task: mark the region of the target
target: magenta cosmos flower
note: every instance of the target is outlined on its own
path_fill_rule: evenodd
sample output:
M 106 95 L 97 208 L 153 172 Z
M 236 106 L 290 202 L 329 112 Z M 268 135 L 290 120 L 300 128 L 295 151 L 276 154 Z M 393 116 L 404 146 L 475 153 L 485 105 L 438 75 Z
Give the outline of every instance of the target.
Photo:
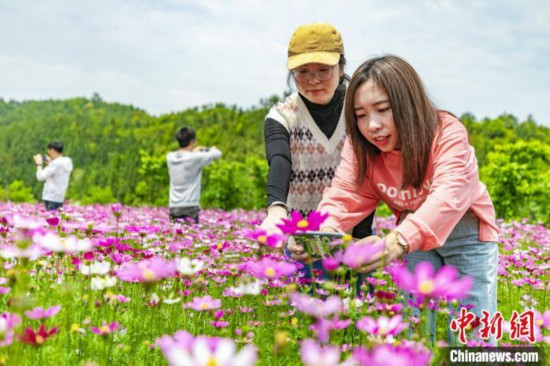
M 375 319 L 369 317 L 365 317 L 359 320 L 356 325 L 359 330 L 365 333 L 373 335 L 386 336 L 395 336 L 407 328 L 408 324 L 403 322 L 401 315 L 397 315 L 391 318 L 388 318 L 384 316 L 380 316 L 379 318 Z
M 289 276 L 293 274 L 297 271 L 296 265 L 285 261 L 276 261 L 269 258 L 265 257 L 260 260 L 256 262 L 250 261 L 245 263 L 241 265 L 240 269 L 256 278 L 261 279 L 265 278 L 272 279 L 277 279 L 285 276 Z
M 155 282 L 167 277 L 175 276 L 176 272 L 176 264 L 172 261 L 168 261 L 161 257 L 154 257 L 139 262 L 125 263 L 120 267 L 116 273 L 116 276 L 121 280 L 127 282 Z
M 266 230 L 259 228 L 244 234 L 249 238 L 256 241 L 260 244 L 274 249 L 280 247 L 282 243 L 285 239 L 285 236 L 279 233 L 268 234 Z
M 56 305 L 51 307 L 47 309 L 43 309 L 42 307 L 33 308 L 35 309 L 25 311 L 25 315 L 30 319 L 42 319 L 49 318 L 56 315 L 59 311 L 60 311 L 61 307 L 60 305 Z
M 221 307 L 221 299 L 214 299 L 209 295 L 201 297 L 195 297 L 191 302 L 183 304 L 183 307 L 192 309 L 196 311 L 204 311 L 218 309 Z
M 346 249 L 342 257 L 342 263 L 353 269 L 358 268 L 370 262 L 372 257 L 376 255 L 384 250 L 384 245 L 379 244 L 363 243 L 350 243 Z
M 292 211 L 290 219 L 282 218 L 283 224 L 278 224 L 277 227 L 284 233 L 291 235 L 295 234 L 297 232 L 316 231 L 320 229 L 320 225 L 330 216 L 327 214 L 322 214 L 316 211 L 312 211 L 307 218 L 303 218 L 298 211 Z
M 396 267 L 393 271 L 393 277 L 397 286 L 403 290 L 423 298 L 430 298 L 445 297 L 450 300 L 453 299 L 459 299 L 465 297 L 472 286 L 474 280 L 470 277 L 463 277 L 458 280 L 458 272 L 456 268 L 452 266 L 444 265 L 435 274 L 432 264 L 428 262 L 421 262 L 415 268 L 413 273 L 409 272 L 405 267 Z
M 58 333 L 58 328 L 54 327 L 48 330 L 43 323 L 39 329 L 35 331 L 31 328 L 27 327 L 23 332 L 23 333 L 20 337 L 21 341 L 27 344 L 30 344 L 35 346 L 39 346 L 43 345 L 46 340 L 50 337 Z

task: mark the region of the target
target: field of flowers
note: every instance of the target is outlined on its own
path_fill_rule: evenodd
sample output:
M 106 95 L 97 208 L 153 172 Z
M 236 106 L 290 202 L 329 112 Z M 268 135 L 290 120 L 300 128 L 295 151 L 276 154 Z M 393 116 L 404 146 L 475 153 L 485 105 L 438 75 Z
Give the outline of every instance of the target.
M 367 278 L 363 286 L 357 286 L 355 269 L 369 252 L 346 239 L 340 242 L 346 249 L 321 263 L 334 274 L 331 279 L 323 280 L 314 272 L 313 281 L 305 278 L 297 270 L 300 265 L 287 260 L 274 248 L 283 238 L 269 235 L 256 228 L 264 217 L 262 212 L 203 210 L 200 224 L 170 224 L 166 208 L 131 208 L 118 205 L 65 206 L 61 214 L 46 213 L 40 205 L 0 203 L 0 365 L 237 365 L 424 365 L 445 363 L 444 346 L 458 343 L 459 330 L 452 332 L 449 325 L 461 307 L 460 300 L 471 284 L 467 279 L 458 279 L 455 268 L 446 268 L 435 273 L 427 265 L 412 275 L 401 264 L 393 264 Z M 499 222 L 501 230 L 498 304 L 502 322 L 493 313 L 488 331 L 502 345 L 538 346 L 547 350 L 550 342 L 549 278 L 550 230 L 542 225 Z M 287 222 L 287 229 L 314 228 L 316 221 L 298 219 Z M 486 345 L 490 339 L 468 332 L 465 339 L 469 346 Z M 378 233 L 393 228 L 393 218 L 377 218 Z M 533 314 L 529 329 L 514 321 L 518 314 Z M 428 313 L 436 314 L 436 334 L 428 335 Z M 478 324 L 483 325 L 483 320 L 475 319 L 466 329 Z

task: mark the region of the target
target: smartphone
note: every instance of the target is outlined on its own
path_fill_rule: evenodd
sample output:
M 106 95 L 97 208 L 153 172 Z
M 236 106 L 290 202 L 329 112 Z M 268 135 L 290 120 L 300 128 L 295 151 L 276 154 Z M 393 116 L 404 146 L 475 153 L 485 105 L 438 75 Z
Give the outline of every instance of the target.
M 343 238 L 345 234 L 341 233 L 333 232 L 307 231 L 305 232 L 296 233 L 292 236 L 301 244 L 305 246 L 306 251 L 312 256 L 318 258 L 323 258 L 332 257 L 333 252 L 337 248 L 331 244 L 331 240 L 334 239 Z

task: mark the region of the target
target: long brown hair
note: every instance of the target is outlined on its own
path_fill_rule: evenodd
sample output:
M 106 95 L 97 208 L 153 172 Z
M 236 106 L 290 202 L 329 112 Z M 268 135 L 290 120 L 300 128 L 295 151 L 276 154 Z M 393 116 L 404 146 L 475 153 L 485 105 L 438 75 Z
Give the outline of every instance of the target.
M 401 187 L 411 186 L 416 188 L 420 188 L 426 173 L 435 132 L 438 122 L 438 112 L 435 106 L 428 96 L 420 78 L 412 66 L 402 59 L 392 54 L 366 60 L 353 74 L 346 93 L 345 104 L 346 132 L 350 137 L 359 167 L 356 184 L 361 186 L 367 178 L 368 168 L 380 153 L 379 149 L 370 143 L 361 133 L 358 128 L 354 108 L 354 101 L 357 90 L 361 85 L 369 80 L 385 90 L 389 98 L 395 126 L 401 143 L 402 165 L 402 173 L 403 179 Z

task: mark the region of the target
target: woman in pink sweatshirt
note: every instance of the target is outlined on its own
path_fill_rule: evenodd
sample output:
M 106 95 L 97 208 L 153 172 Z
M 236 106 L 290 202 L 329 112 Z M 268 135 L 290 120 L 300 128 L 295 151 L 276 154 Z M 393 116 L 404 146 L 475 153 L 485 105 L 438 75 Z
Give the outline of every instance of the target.
M 498 260 L 498 230 L 496 225 L 494 208 L 485 185 L 479 181 L 477 161 L 473 148 L 469 145 L 467 131 L 458 119 L 450 113 L 437 109 L 429 98 L 417 73 L 405 60 L 391 55 L 366 60 L 353 74 L 345 99 L 346 128 L 348 136 L 342 154 L 342 159 L 330 187 L 325 190 L 318 210 L 331 214 L 322 230 L 347 231 L 375 209 L 382 200 L 398 217 L 398 226 L 384 238 L 373 236 L 363 239 L 376 245 L 386 245 L 385 250 L 362 268 L 363 272 L 371 271 L 404 255 L 409 270 L 413 271 L 418 262 L 430 261 L 436 269 L 444 265 L 454 265 L 462 276 L 472 276 L 474 283 L 467 297 L 462 303 L 474 305 L 472 311 L 479 317 L 484 309 L 492 315 L 496 310 L 496 279 Z M 292 257 L 303 260 L 302 248 L 295 248 Z

